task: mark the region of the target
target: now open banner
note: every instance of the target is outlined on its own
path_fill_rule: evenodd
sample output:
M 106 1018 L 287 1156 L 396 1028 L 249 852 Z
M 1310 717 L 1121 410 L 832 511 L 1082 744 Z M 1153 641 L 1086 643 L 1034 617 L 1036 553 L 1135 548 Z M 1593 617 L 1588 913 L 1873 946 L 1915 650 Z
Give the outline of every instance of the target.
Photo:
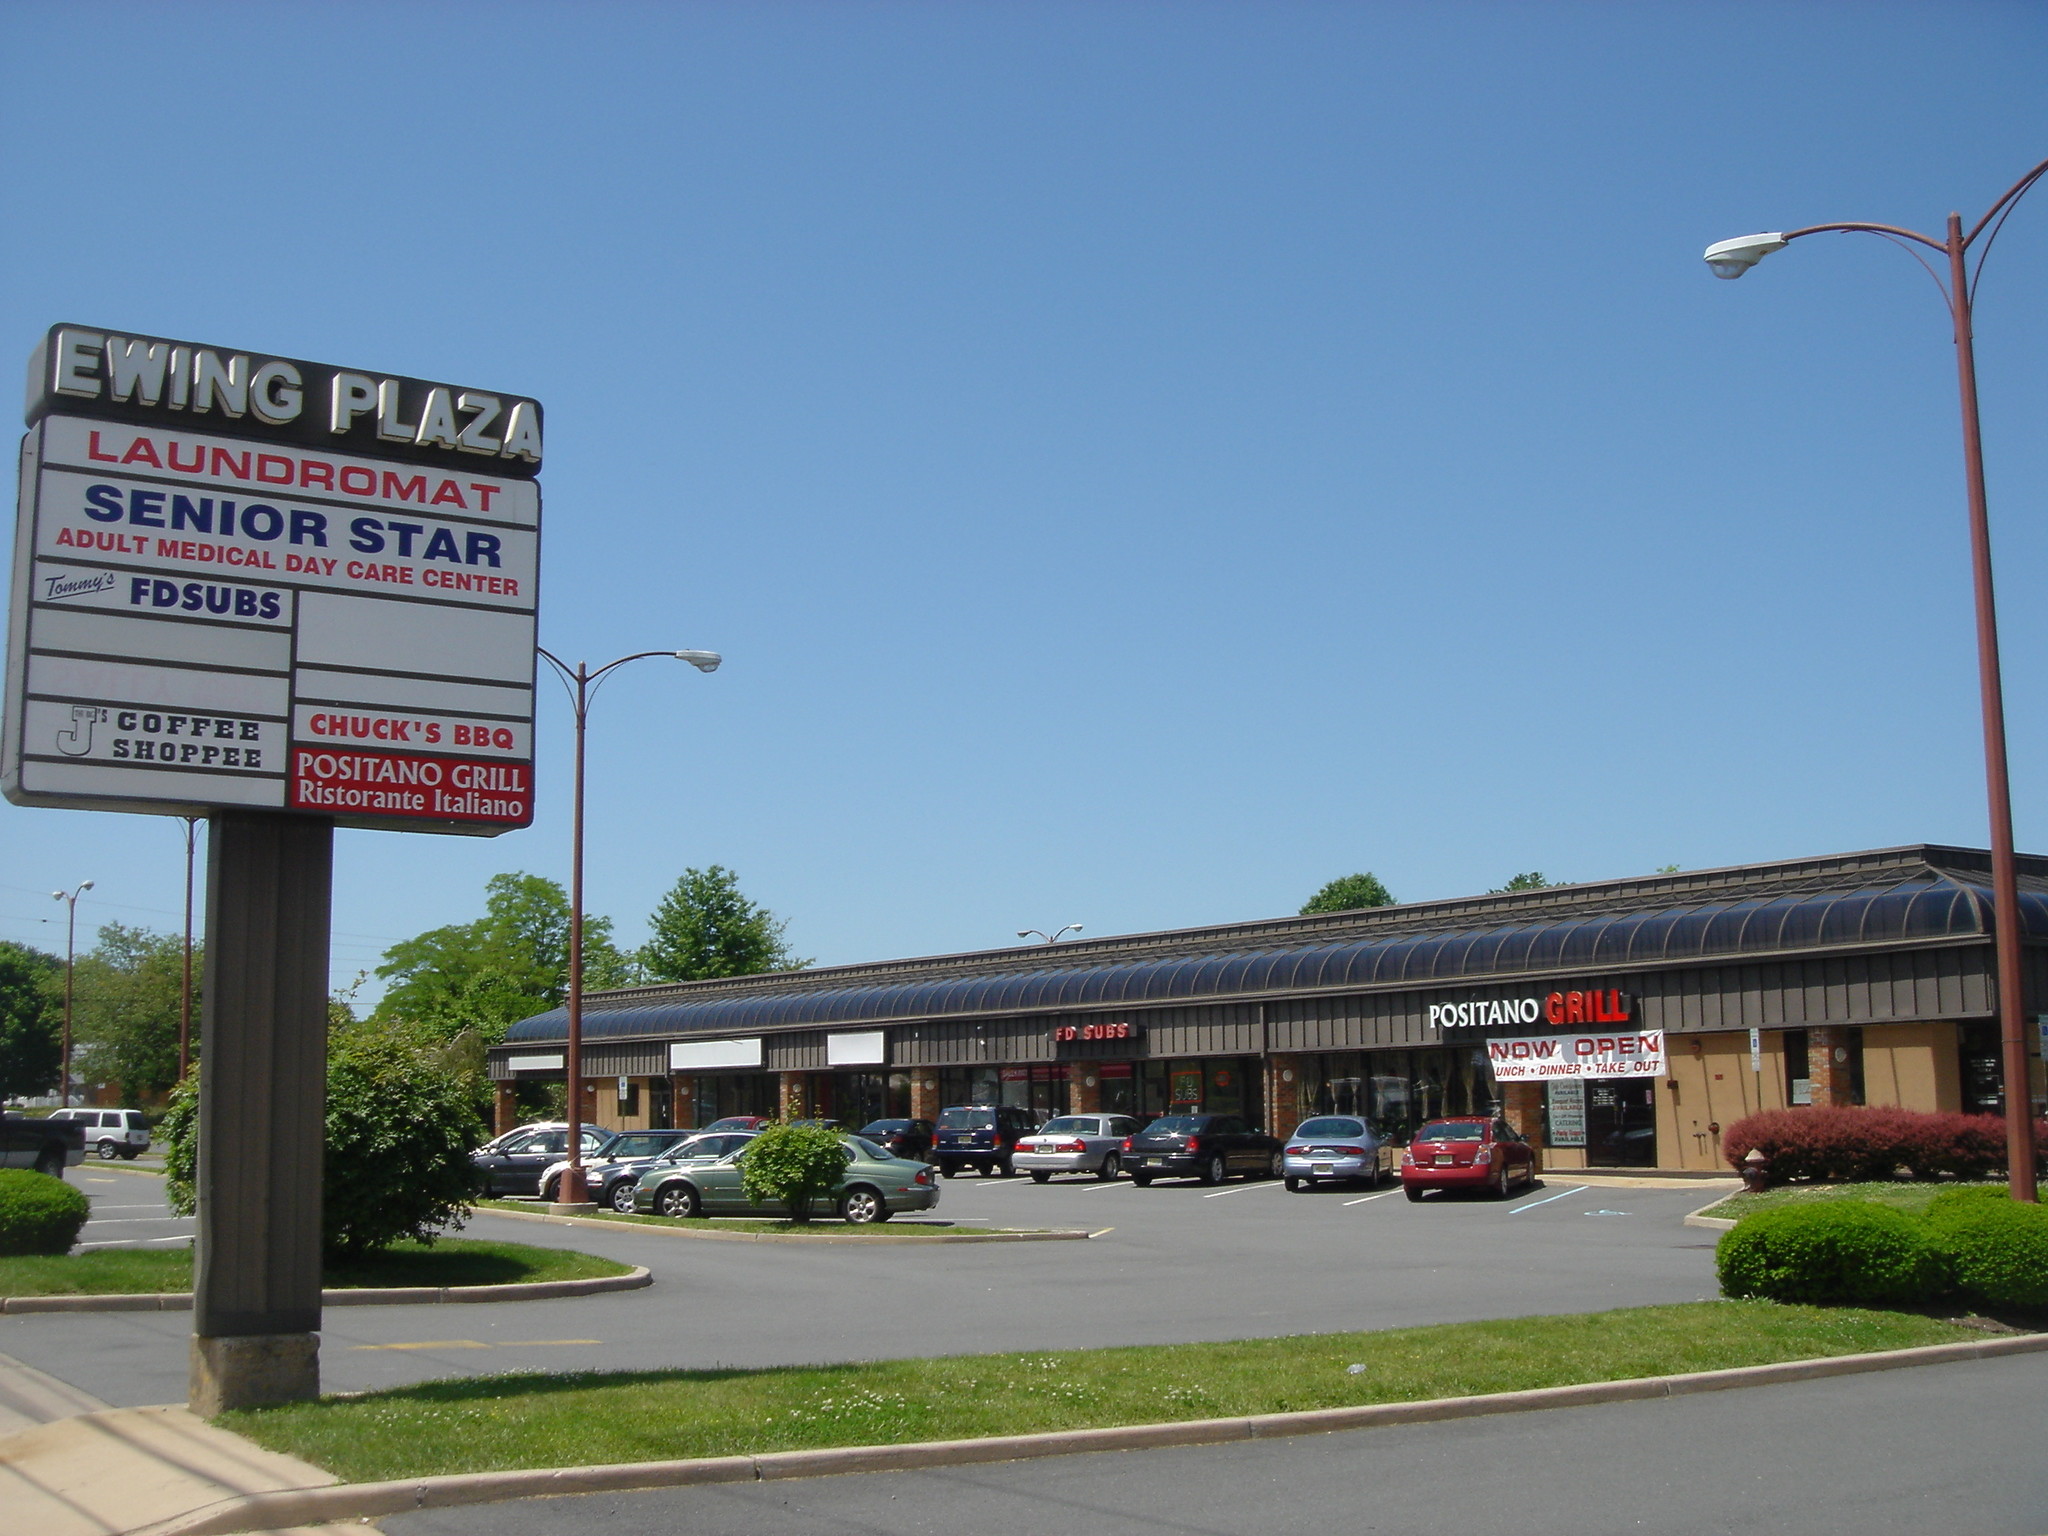
M 1565 1034 L 1528 1038 L 1495 1039 L 1488 1042 L 1489 1062 L 1497 1083 L 1545 1080 L 1658 1077 L 1665 1071 L 1664 1031 L 1651 1030 L 1601 1034 Z

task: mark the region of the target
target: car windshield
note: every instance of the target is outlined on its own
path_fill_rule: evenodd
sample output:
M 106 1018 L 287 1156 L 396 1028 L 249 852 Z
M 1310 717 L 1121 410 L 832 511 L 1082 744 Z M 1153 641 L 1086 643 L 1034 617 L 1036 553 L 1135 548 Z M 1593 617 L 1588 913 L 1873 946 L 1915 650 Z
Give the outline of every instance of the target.
M 674 1138 L 666 1133 L 642 1133 L 623 1135 L 612 1145 L 606 1149 L 606 1156 L 622 1159 L 649 1157 L 655 1156 L 672 1144 Z
M 1145 1129 L 1144 1134 L 1187 1134 L 1199 1131 L 1203 1124 L 1203 1117 L 1191 1116 L 1162 1116 L 1152 1121 Z
M 1360 1120 L 1342 1117 L 1323 1117 L 1306 1121 L 1295 1128 L 1294 1137 L 1298 1139 L 1341 1137 L 1360 1137 L 1368 1134 L 1365 1124 Z
M 1487 1122 L 1477 1121 L 1432 1122 L 1421 1128 L 1413 1138 L 1417 1141 L 1475 1141 L 1483 1139 Z
M 1096 1123 L 1091 1119 L 1070 1116 L 1053 1118 L 1040 1129 L 1047 1134 L 1094 1134 L 1097 1128 Z
M 942 1111 L 938 1124 L 940 1128 L 952 1130 L 981 1130 L 995 1128 L 995 1113 L 988 1109 L 951 1108 Z

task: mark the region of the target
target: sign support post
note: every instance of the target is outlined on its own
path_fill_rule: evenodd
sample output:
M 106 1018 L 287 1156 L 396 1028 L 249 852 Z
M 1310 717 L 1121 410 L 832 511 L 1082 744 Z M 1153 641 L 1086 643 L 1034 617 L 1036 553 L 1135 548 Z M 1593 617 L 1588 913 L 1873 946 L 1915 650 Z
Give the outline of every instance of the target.
M 318 1339 L 321 1317 L 321 1200 L 333 826 L 324 819 L 257 811 L 219 811 L 210 820 L 202 1029 L 204 1106 L 200 1117 L 194 1319 L 189 1390 L 192 1410 L 208 1418 L 227 1409 L 314 1398 L 319 1394 Z

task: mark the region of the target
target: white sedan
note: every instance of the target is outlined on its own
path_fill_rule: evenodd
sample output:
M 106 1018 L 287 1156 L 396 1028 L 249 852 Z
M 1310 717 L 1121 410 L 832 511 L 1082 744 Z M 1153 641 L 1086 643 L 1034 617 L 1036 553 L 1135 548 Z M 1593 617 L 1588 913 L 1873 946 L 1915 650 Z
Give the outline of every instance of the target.
M 1141 1126 L 1134 1117 L 1115 1114 L 1084 1114 L 1055 1117 L 1031 1135 L 1019 1139 L 1011 1161 L 1015 1171 L 1028 1173 L 1035 1182 L 1044 1183 L 1055 1173 L 1087 1173 L 1103 1181 L 1116 1178 L 1121 1170 L 1121 1150 L 1125 1139 L 1137 1133 Z

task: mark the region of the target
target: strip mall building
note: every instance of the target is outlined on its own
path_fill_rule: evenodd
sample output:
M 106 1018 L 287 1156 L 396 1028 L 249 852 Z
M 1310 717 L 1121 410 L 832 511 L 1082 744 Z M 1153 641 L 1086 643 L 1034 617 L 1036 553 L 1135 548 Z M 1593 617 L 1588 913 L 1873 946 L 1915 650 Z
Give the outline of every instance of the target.
M 1854 854 L 1184 930 L 590 994 L 583 1026 L 588 1119 L 622 1127 L 704 1124 L 725 1113 L 814 1114 L 855 1126 L 886 1115 L 932 1118 L 944 1104 L 1010 1102 L 1038 1112 L 1199 1110 L 1240 1114 L 1283 1135 L 1312 1112 L 1365 1112 L 1398 1133 L 1427 1117 L 1502 1108 L 1553 1168 L 1635 1166 L 1697 1171 L 1717 1167 L 1718 1130 L 1761 1106 L 1882 1104 L 1929 1110 L 2002 1110 L 1988 853 L 1923 845 Z M 516 1083 L 563 1078 L 566 1016 L 559 1010 L 520 1022 L 490 1055 L 501 1130 L 516 1121 Z M 2020 859 L 2029 1013 L 2048 995 L 2048 858 Z M 2031 1039 L 2033 1095 L 2044 1096 L 2038 1040 Z

